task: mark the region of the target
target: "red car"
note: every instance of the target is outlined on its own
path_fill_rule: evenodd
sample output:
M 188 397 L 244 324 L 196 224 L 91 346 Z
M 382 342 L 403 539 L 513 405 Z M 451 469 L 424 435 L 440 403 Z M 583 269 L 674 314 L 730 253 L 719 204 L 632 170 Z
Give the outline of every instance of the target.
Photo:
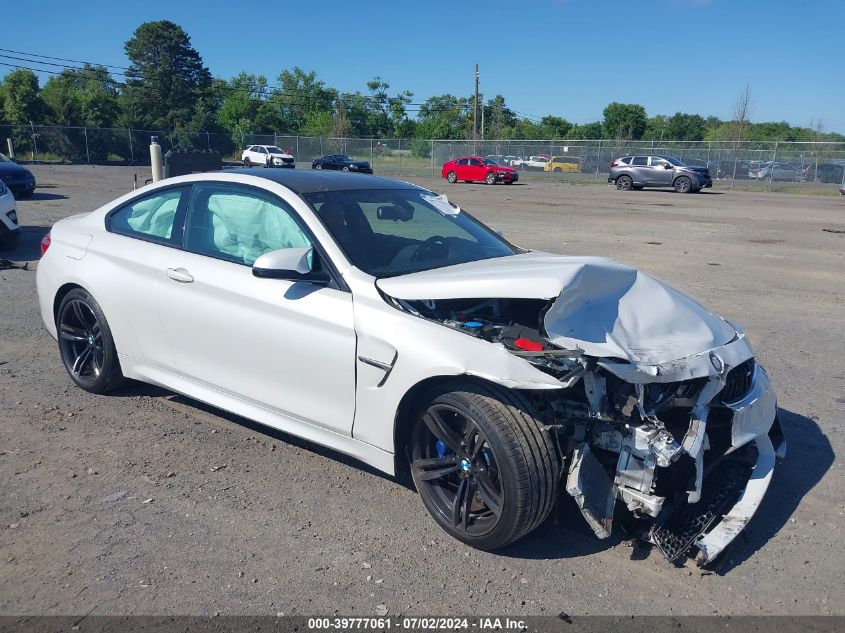
M 491 185 L 500 182 L 511 184 L 518 180 L 518 171 L 511 167 L 501 166 L 491 159 L 474 156 L 455 158 L 445 163 L 442 169 L 442 177 L 447 179 L 451 184 L 461 180 L 467 182 L 482 181 Z

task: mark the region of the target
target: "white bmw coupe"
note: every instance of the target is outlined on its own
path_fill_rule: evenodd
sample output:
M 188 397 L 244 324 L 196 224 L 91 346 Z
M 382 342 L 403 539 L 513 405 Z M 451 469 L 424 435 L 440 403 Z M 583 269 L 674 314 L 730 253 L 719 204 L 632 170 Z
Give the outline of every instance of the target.
M 82 389 L 101 394 L 129 378 L 151 383 L 351 455 L 391 475 L 407 468 L 432 518 L 454 537 L 481 549 L 501 548 L 535 529 L 548 515 L 564 487 L 600 539 L 610 535 L 615 515 L 674 562 L 693 554 L 701 564 L 712 563 L 752 517 L 769 484 L 777 457 L 785 452 L 774 393 L 742 330 L 684 295 L 642 272 L 604 258 L 559 256 L 515 247 L 445 198 L 415 185 L 378 177 L 319 171 L 242 170 L 171 178 L 134 191 L 94 211 L 58 221 L 44 241 L 36 279 L 43 318 L 71 378 Z

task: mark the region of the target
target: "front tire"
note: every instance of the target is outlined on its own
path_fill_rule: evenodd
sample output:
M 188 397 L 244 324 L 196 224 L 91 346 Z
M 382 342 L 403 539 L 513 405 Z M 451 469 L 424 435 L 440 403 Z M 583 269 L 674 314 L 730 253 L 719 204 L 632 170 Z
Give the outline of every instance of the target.
M 455 172 L 454 171 L 450 171 L 447 175 L 447 181 L 451 184 L 455 184 L 457 181 L 457 177 Z
M 620 175 L 616 180 L 616 186 L 617 190 L 627 191 L 633 189 L 633 183 L 632 178 L 626 175 Z
M 681 176 L 674 180 L 673 186 L 676 192 L 681 193 L 690 193 L 692 190 L 692 182 L 690 178 L 686 176 Z
M 243 162 L 245 167 L 249 169 L 252 165 L 250 158 L 246 157 L 248 158 L 244 158 Z
M 60 354 L 66 370 L 75 384 L 85 390 L 94 393 L 104 393 L 117 387 L 125 380 L 121 372 L 116 349 L 107 320 L 96 300 L 86 291 L 77 287 L 66 294 L 59 307 L 56 322 Z
M 486 550 L 502 548 L 527 534 L 543 522 L 553 507 L 561 472 L 560 460 L 550 435 L 533 415 L 530 406 L 515 393 L 498 387 L 465 382 L 443 387 L 430 393 L 416 413 L 411 436 L 411 474 L 426 508 L 438 524 L 453 537 L 475 548 Z
M 485 179 L 486 184 L 491 185 L 495 185 L 497 180 L 496 175 L 493 173 L 488 173 Z

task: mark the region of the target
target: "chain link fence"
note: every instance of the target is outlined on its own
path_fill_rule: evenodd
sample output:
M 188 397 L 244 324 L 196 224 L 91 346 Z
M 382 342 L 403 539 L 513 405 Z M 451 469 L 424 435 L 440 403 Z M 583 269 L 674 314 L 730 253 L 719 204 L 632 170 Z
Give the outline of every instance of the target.
M 327 154 L 346 154 L 357 160 L 368 160 L 377 174 L 401 178 L 413 177 L 439 179 L 442 165 L 453 158 L 471 155 L 486 157 L 519 170 L 523 181 L 605 181 L 613 158 L 629 154 L 673 156 L 691 164 L 708 167 L 712 177 L 731 186 L 775 190 L 791 187 L 836 189 L 845 182 L 845 143 L 827 142 L 790 142 L 716 141 L 681 142 L 603 140 L 449 140 L 338 138 L 268 134 L 260 135 L 207 132 L 190 133 L 114 128 L 0 125 L 4 152 L 10 139 L 17 160 L 46 163 L 148 165 L 150 138 L 157 136 L 163 152 L 176 148 L 219 152 L 228 162 L 239 163 L 242 150 L 252 144 L 275 145 L 293 155 L 299 168 L 308 168 L 313 160 Z

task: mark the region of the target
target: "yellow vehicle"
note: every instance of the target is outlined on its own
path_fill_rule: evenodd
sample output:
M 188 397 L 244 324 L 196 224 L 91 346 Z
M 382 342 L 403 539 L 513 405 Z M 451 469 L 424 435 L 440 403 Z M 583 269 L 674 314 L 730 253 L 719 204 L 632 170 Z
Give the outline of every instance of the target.
M 552 156 L 550 160 L 544 165 L 544 170 L 548 172 L 565 172 L 576 173 L 580 172 L 580 166 L 581 162 L 578 157 L 560 156 Z

